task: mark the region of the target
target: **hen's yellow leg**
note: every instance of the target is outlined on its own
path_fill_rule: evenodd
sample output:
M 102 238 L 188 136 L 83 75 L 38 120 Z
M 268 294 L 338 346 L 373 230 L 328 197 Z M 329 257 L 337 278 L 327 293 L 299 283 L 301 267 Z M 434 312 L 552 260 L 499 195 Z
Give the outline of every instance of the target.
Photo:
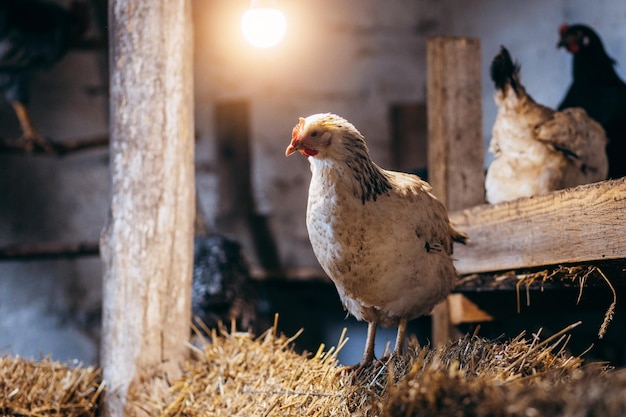
M 37 144 L 43 148 L 47 152 L 53 152 L 54 149 L 51 143 L 40 134 L 34 127 L 32 123 L 28 112 L 24 104 L 18 101 L 12 101 L 11 103 L 14 109 L 23 133 L 20 139 L 24 143 L 24 148 L 27 152 L 31 152 L 35 144 Z

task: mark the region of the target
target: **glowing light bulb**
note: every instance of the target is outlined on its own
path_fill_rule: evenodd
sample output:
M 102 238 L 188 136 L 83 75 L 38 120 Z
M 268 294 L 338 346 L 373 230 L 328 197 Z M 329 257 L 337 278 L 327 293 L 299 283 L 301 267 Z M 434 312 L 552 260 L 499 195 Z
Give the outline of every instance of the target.
M 252 0 L 251 8 L 246 11 L 242 19 L 241 24 L 242 31 L 245 38 L 250 44 L 260 48 L 268 48 L 274 46 L 279 43 L 286 33 L 286 20 L 284 15 L 280 10 L 276 8 L 276 2 L 267 1 Z

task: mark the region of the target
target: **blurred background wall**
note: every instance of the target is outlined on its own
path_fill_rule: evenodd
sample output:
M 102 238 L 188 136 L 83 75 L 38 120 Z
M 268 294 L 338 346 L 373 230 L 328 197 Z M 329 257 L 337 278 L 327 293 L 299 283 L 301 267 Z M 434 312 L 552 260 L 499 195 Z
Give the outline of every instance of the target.
M 281 1 L 288 22 L 287 36 L 273 49 L 261 50 L 247 44 L 240 33 L 239 21 L 249 2 L 228 0 L 194 0 L 196 153 L 197 185 L 200 211 L 211 231 L 222 233 L 242 243 L 244 251 L 256 276 L 269 268 L 284 274 L 315 276 L 319 271 L 308 241 L 304 219 L 310 171 L 307 161 L 297 155 L 286 159 L 283 153 L 298 117 L 320 112 L 335 112 L 349 119 L 366 137 L 373 159 L 382 167 L 409 170 L 425 169 L 425 136 L 426 40 L 435 35 L 476 37 L 481 40 L 483 72 L 483 130 L 487 144 L 494 119 L 493 88 L 488 75 L 489 62 L 503 44 L 522 65 L 522 79 L 529 93 L 540 103 L 556 107 L 570 83 L 570 55 L 556 48 L 558 26 L 565 22 L 588 23 L 599 32 L 609 53 L 618 61 L 617 71 L 626 79 L 626 4 L 620 0 L 560 0 L 513 2 L 490 0 L 453 1 L 449 0 L 351 0 Z M 55 359 L 97 363 L 101 293 L 101 270 L 98 256 L 73 259 L 0 262 L 0 352 L 37 357 L 50 354 Z M 97 241 L 107 213 L 109 185 L 107 148 L 100 148 L 60 157 L 0 153 L 0 245 L 58 242 Z M 32 82 L 32 118 L 44 135 L 60 141 L 108 134 L 107 57 L 105 48 L 72 51 L 52 69 L 38 74 Z M 333 287 L 324 282 L 304 282 L 289 284 L 274 282 L 258 285 L 266 316 L 279 310 L 286 334 L 305 326 L 302 345 L 307 348 L 322 342 L 335 345 L 342 327 L 355 323 L 345 319 Z M 230 156 L 227 138 L 217 127 L 232 128 L 227 116 L 246 123 L 243 135 L 249 154 L 249 191 L 243 212 L 236 199 L 238 183 L 224 183 L 219 174 Z M 10 105 L 0 99 L 0 138 L 16 138 L 21 132 Z M 406 143 L 397 143 L 407 138 L 394 130 L 394 116 L 407 110 L 414 121 Z M 101 10 L 88 34 L 95 38 L 106 39 L 106 23 L 102 19 L 104 1 L 93 0 L 94 10 Z M 359 359 L 365 328 L 348 332 Z M 428 323 L 422 320 L 414 326 L 424 342 L 428 336 Z M 378 348 L 395 336 L 393 331 L 379 335 Z M 255 216 L 257 231 L 240 216 L 251 213 Z M 259 229 L 267 241 L 259 246 Z M 403 152 L 410 145 L 418 151 Z

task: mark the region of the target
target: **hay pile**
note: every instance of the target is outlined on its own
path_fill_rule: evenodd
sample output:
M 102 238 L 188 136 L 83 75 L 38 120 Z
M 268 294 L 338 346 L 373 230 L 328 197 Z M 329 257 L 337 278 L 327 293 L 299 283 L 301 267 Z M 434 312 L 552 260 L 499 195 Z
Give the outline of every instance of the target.
M 378 415 L 389 417 L 431 416 L 444 417 L 517 417 L 550 416 L 574 417 L 583 416 L 614 417 L 626 415 L 626 372 L 614 371 L 599 363 L 583 365 L 582 360 L 568 355 L 564 349 L 565 339 L 554 341 L 554 337 L 539 343 L 536 337 L 529 341 L 520 337 L 508 343 L 495 343 L 475 337 L 466 337 L 443 350 L 425 352 L 413 362 L 410 371 L 393 386 L 389 386 L 387 395 L 380 402 Z
M 332 348 L 325 353 L 322 346 L 311 358 L 294 353 L 291 347 L 294 338 L 278 335 L 275 327 L 257 339 L 246 333 L 229 332 L 214 333 L 195 352 L 194 359 L 189 361 L 183 378 L 172 383 L 166 394 L 156 398 L 147 396 L 135 398 L 148 415 L 171 416 L 381 416 L 385 417 L 416 416 L 536 416 L 543 415 L 571 417 L 591 415 L 605 417 L 626 416 L 626 373 L 613 371 L 600 364 L 583 365 L 583 360 L 566 353 L 567 334 L 575 325 L 543 341 L 536 335 L 528 339 L 521 335 L 509 342 L 496 343 L 470 334 L 444 348 L 434 350 L 419 346 L 414 339 L 409 344 L 409 352 L 402 359 L 381 361 L 355 375 L 337 374 L 337 349 Z M 343 338 L 338 342 L 339 349 L 346 342 Z
M 86 417 L 96 415 L 99 397 L 103 389 L 99 370 L 92 367 L 72 367 L 47 359 L 37 362 L 6 356 L 0 356 L 0 416 L 10 416 L 33 417 L 56 415 L 70 417 Z
M 182 378 L 172 381 L 162 380 L 161 389 L 155 390 L 152 376 L 147 376 L 145 385 L 139 384 L 129 399 L 138 416 L 341 416 L 379 416 L 386 417 L 431 416 L 444 417 L 495 416 L 531 417 L 543 415 L 569 417 L 587 416 L 614 417 L 626 415 L 626 371 L 615 371 L 601 364 L 583 364 L 582 359 L 569 355 L 565 349 L 572 326 L 544 340 L 539 333 L 528 337 L 521 335 L 510 341 L 490 341 L 471 334 L 441 349 L 421 348 L 415 340 L 410 341 L 407 354 L 401 358 L 382 360 L 356 374 L 338 373 L 337 354 L 346 341 L 342 336 L 337 349 L 321 347 L 314 355 L 299 355 L 291 348 L 297 335 L 290 338 L 279 334 L 276 326 L 256 339 L 250 334 L 231 330 L 211 331 L 194 346 Z M 98 412 L 95 404 L 102 390 L 98 370 L 67 367 L 47 360 L 37 363 L 5 358 L 0 365 L 0 415 L 25 416 L 95 416 Z
M 174 382 L 166 393 L 157 392 L 156 397 L 146 388 L 147 396 L 136 392 L 133 399 L 137 408 L 143 409 L 147 415 L 172 416 L 283 416 L 289 415 L 306 416 L 348 415 L 344 393 L 346 382 L 344 378 L 334 378 L 337 371 L 337 349 L 331 348 L 326 352 L 323 346 L 310 358 L 293 352 L 292 345 L 298 334 L 290 338 L 278 334 L 276 325 L 257 339 L 248 333 L 221 330 L 219 336 L 215 329 L 206 331 L 211 335 L 210 339 L 200 338 L 200 347 L 192 347 L 195 356 L 187 365 L 183 378 Z

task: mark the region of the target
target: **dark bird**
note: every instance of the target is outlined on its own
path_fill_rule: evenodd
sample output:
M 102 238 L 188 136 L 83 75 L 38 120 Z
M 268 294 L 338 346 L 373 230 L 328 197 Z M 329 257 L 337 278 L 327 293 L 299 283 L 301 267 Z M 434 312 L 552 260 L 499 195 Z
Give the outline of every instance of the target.
M 1 0 L 0 5 L 0 87 L 4 92 L 6 98 L 14 108 L 22 130 L 21 145 L 30 152 L 36 144 L 47 151 L 53 151 L 53 146 L 34 127 L 27 109 L 30 97 L 29 84 L 34 73 L 51 67 L 62 58 L 71 46 L 78 42 L 89 26 L 89 10 L 85 3 L 75 0 L 68 9 L 52 3 L 35 0 Z
M 194 244 L 194 260 L 192 290 L 192 311 L 194 315 L 210 328 L 217 327 L 219 323 L 229 324 L 232 319 L 236 320 L 240 328 L 247 330 L 256 323 L 256 299 L 247 261 L 243 255 L 241 245 L 237 242 L 218 234 L 210 234 L 205 236 L 196 237 Z
M 573 80 L 563 100 L 558 107 L 559 110 L 574 107 L 583 107 L 589 115 L 600 123 L 605 130 L 608 138 L 607 152 L 609 160 L 609 178 L 617 178 L 626 176 L 626 85 L 615 70 L 615 60 L 607 54 L 602 41 L 597 33 L 590 27 L 582 24 L 564 25 L 559 28 L 560 38 L 557 47 L 562 47 L 572 54 L 573 58 L 572 72 Z
M 287 157 L 297 151 L 309 159 L 312 176 L 309 189 L 306 223 L 313 251 L 321 266 L 334 283 L 344 307 L 359 320 L 368 322 L 367 340 L 361 363 L 353 369 L 365 367 L 373 361 L 376 326 L 398 326 L 394 355 L 402 354 L 408 321 L 429 313 L 436 304 L 446 298 L 457 282 L 458 277 L 451 257 L 453 241 L 465 242 L 468 237 L 451 226 L 445 206 L 431 193 L 430 185 L 415 175 L 382 169 L 371 160 L 363 135 L 349 122 L 336 114 L 324 113 L 302 118 L 293 130 L 291 143 L 286 150 Z
M 606 135 L 602 127 L 580 107 L 557 111 L 535 102 L 521 83 L 518 64 L 514 63 L 507 49 L 502 47 L 491 63 L 491 76 L 496 88 L 494 99 L 498 110 L 492 133 L 489 149 L 495 156 L 487 172 L 485 183 L 487 202 L 495 203 L 544 194 L 556 190 L 607 179 Z

